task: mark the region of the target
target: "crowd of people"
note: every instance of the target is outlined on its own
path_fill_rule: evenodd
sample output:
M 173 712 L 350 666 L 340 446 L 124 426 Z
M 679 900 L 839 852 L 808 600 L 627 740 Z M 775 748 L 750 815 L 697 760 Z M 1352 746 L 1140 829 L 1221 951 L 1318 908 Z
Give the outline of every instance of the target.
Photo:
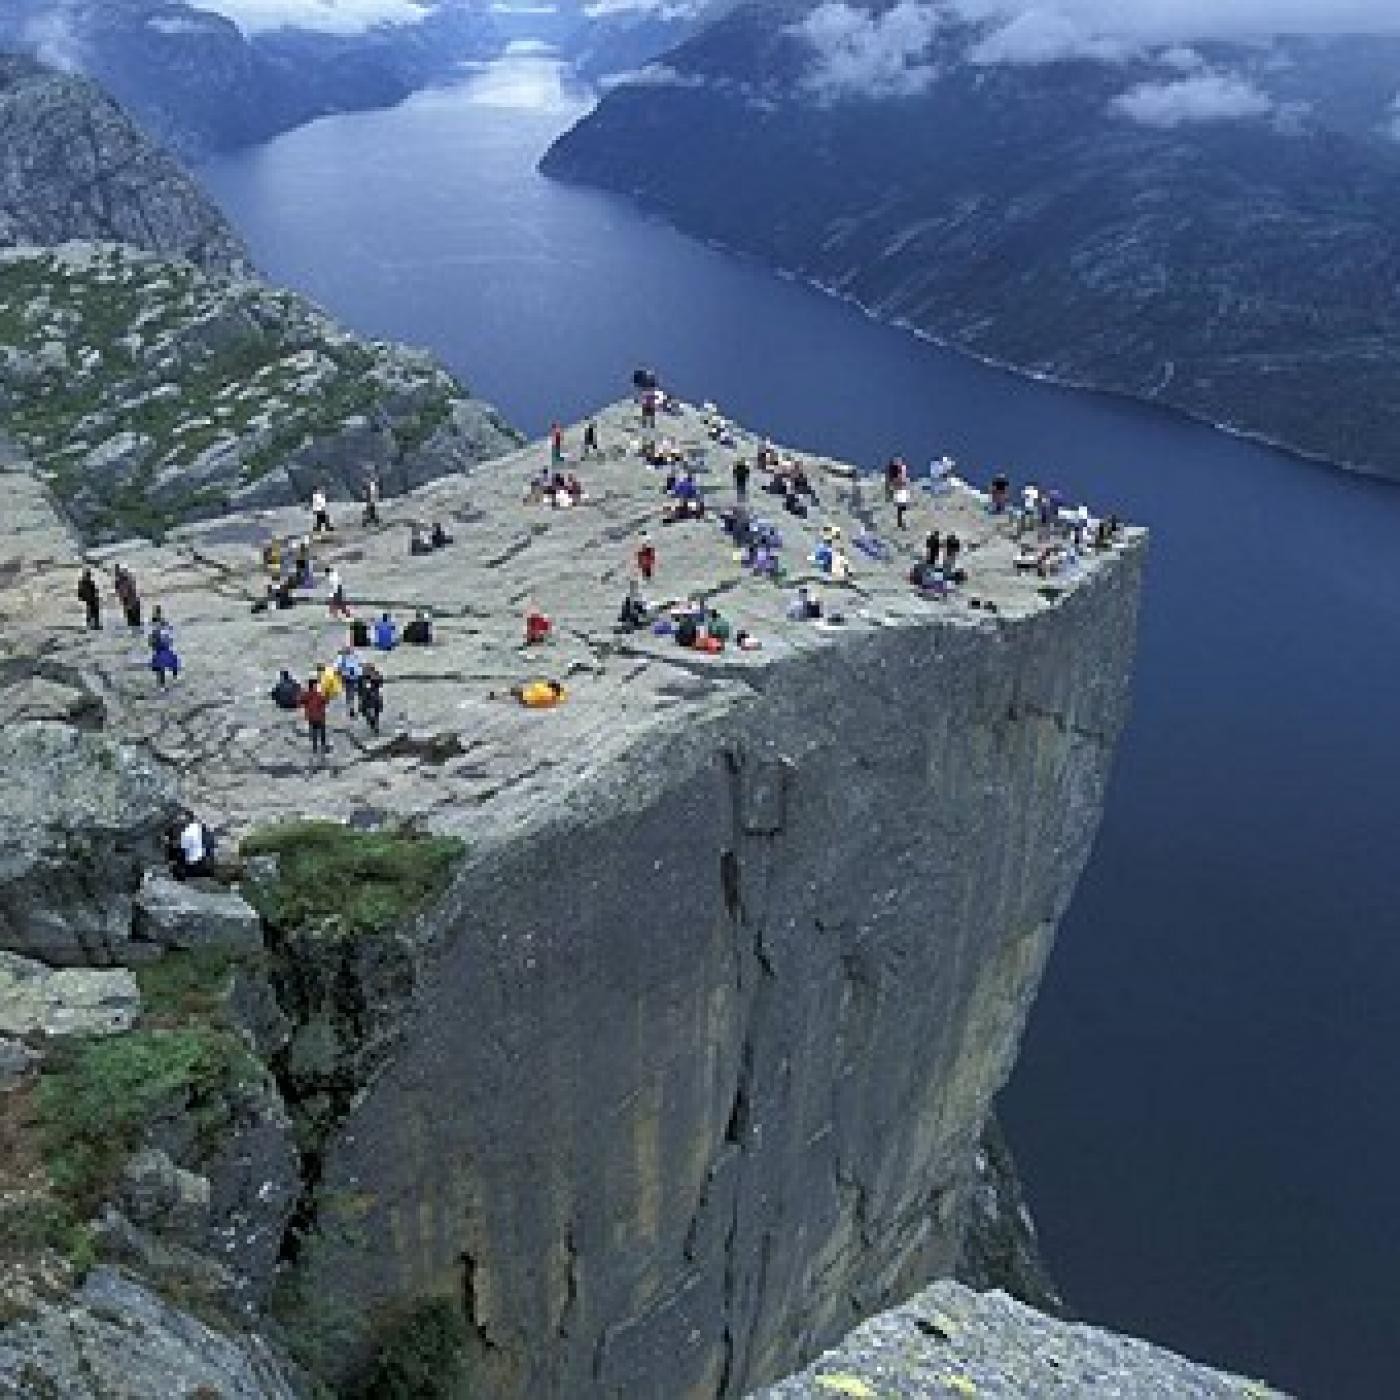
M 946 601 L 969 582 L 967 555 L 983 541 L 967 542 L 937 516 L 936 497 L 953 489 L 953 459 L 936 459 L 919 483 L 931 498 L 922 550 L 897 544 L 916 510 L 915 482 L 903 457 L 892 456 L 882 472 L 890 535 L 882 535 L 863 506 L 859 481 L 852 483 L 853 510 L 864 526 L 848 546 L 841 525 L 829 520 L 816 530 L 814 546 L 794 567 L 777 521 L 760 513 L 763 501 L 800 522 L 823 510 L 812 472 L 800 458 L 780 452 L 765 439 L 731 462 L 732 499 L 718 503 L 705 481 L 707 448 L 684 448 L 656 432 L 659 415 L 680 410 L 653 374 L 639 370 L 633 384 L 643 437 L 633 448 L 646 466 L 662 474 L 659 524 L 718 524 L 722 541 L 745 572 L 780 584 L 793 572 L 806 573 L 783 612 L 789 622 L 839 622 L 842 614 L 821 599 L 813 584 L 848 585 L 865 564 L 910 557 L 907 580 L 919 598 Z M 329 617 L 347 628 L 343 646 L 302 680 L 285 667 L 269 690 L 275 708 L 303 719 L 314 760 L 330 752 L 329 724 L 337 702 L 343 699 L 346 717 L 378 734 L 385 707 L 385 673 L 361 653 L 383 657 L 400 647 L 433 645 L 433 617 L 424 609 L 402 626 L 387 609 L 374 616 L 359 616 L 337 563 L 318 570 L 315 543 L 336 533 L 327 493 L 319 485 L 309 496 L 310 531 L 298 538 L 269 541 L 262 556 L 267 572 L 264 594 L 251 603 L 253 613 L 287 610 L 322 586 Z M 1059 491 L 1029 483 L 1016 492 L 1005 472 L 992 475 L 985 507 L 995 529 L 1015 540 L 1014 572 L 1048 579 L 1072 569 L 1085 551 L 1111 547 L 1122 531 L 1116 517 L 1097 518 L 1083 505 L 1069 507 Z M 678 647 L 713 655 L 732 647 L 753 651 L 760 640 L 703 598 L 690 596 L 649 603 L 647 593 L 662 584 L 659 552 L 650 531 L 636 535 L 626 591 L 617 613 L 617 633 L 670 637 Z M 174 628 L 157 605 L 147 626 L 138 582 L 127 564 L 115 564 L 111 585 L 127 629 L 147 636 L 150 669 L 161 689 L 182 675 Z M 589 498 L 579 474 L 570 468 L 566 431 L 556 422 L 549 432 L 549 462 L 526 484 L 525 501 L 561 509 L 582 506 Z M 563 703 L 568 692 L 560 680 L 530 678 L 502 693 L 529 709 L 552 709 Z M 533 601 L 525 611 L 521 654 L 547 649 L 555 637 L 554 621 Z M 88 629 L 102 628 L 102 591 L 92 567 L 83 568 L 77 590 Z M 431 554 L 454 543 L 441 521 L 410 526 L 410 555 Z M 741 445 L 732 424 L 707 403 L 703 417 L 708 440 L 732 452 Z M 361 492 L 363 528 L 380 528 L 380 482 L 371 472 Z M 582 431 L 580 462 L 604 457 L 597 422 L 590 419 Z M 968 604 L 996 613 L 993 602 L 969 597 Z

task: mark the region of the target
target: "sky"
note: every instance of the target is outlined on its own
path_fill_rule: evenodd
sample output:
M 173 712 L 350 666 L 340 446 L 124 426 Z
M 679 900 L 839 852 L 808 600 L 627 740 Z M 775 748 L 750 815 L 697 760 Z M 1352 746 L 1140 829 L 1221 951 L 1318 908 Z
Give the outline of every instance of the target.
M 411 22 L 421 19 L 428 6 L 420 0 L 190 0 L 197 7 L 223 15 L 237 23 L 246 32 L 251 33 L 287 25 L 341 34 L 356 34 L 380 22 Z

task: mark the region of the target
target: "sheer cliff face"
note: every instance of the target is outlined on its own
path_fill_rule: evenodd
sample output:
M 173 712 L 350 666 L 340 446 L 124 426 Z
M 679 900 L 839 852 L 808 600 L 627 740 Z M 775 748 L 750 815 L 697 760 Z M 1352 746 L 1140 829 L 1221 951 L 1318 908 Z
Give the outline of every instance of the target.
M 110 240 L 164 255 L 184 258 L 212 271 L 229 271 L 247 265 L 247 251 L 215 207 L 171 158 L 150 144 L 120 109 L 84 79 L 55 73 L 25 59 L 0 55 L 0 246 L 54 244 L 69 240 Z
M 1395 69 L 1397 40 L 1282 41 L 1273 47 L 1204 46 L 1185 77 L 1180 50 L 1113 61 L 998 63 L 987 58 L 988 29 L 943 22 L 924 50 L 911 49 L 902 86 L 870 91 L 838 86 L 843 73 L 793 30 L 814 0 L 751 2 L 663 58 L 670 77 L 618 88 L 545 156 L 545 173 L 626 194 L 690 232 L 758 255 L 976 354 L 1059 379 L 1148 398 L 1342 464 L 1400 473 L 1400 417 L 1387 377 L 1400 322 L 1393 290 L 1400 263 L 1400 145 L 1390 138 L 1392 92 L 1376 80 L 1379 54 Z M 1215 89 L 1244 95 L 1244 115 L 1199 121 L 1155 108 Z
M 355 1367 L 381 1321 L 424 1299 L 443 1296 L 467 1311 L 476 1393 L 498 1396 L 732 1396 L 777 1377 L 934 1273 L 951 1271 L 959 1251 L 976 1146 L 993 1094 L 1005 1079 L 1057 925 L 1090 849 L 1128 696 L 1143 546 L 1137 542 L 1046 611 L 1016 621 L 892 624 L 751 672 L 722 703 L 678 708 L 675 731 L 637 744 L 557 805 L 480 836 L 439 922 L 423 995 L 396 1034 L 391 1056 L 321 1155 L 315 1227 L 300 1250 L 291 1327 L 325 1373 Z

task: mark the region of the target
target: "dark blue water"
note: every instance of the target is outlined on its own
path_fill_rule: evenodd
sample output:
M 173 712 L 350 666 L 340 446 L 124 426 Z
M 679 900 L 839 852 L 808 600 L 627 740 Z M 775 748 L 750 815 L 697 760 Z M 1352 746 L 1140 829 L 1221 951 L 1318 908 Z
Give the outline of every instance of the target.
M 313 295 L 361 331 L 427 344 L 529 431 L 621 395 L 633 365 L 654 362 L 688 398 L 708 397 L 773 436 L 874 465 L 896 449 L 917 459 L 948 449 L 976 476 L 1002 463 L 1154 527 L 1134 720 L 1124 745 L 1099 847 L 1065 926 L 1004 1109 L 1056 1275 L 1079 1312 L 1318 1397 L 1376 1397 L 1397 1392 L 1400 1218 L 1391 1197 L 1400 1151 L 1396 1090 L 1400 1056 L 1400 752 L 1400 489 L 1318 468 L 1142 407 L 1035 385 L 932 348 L 814 293 L 680 237 L 609 198 L 550 185 L 532 173 L 536 157 L 582 107 L 547 60 L 523 57 L 393 111 L 327 120 L 204 172 L 269 274 Z

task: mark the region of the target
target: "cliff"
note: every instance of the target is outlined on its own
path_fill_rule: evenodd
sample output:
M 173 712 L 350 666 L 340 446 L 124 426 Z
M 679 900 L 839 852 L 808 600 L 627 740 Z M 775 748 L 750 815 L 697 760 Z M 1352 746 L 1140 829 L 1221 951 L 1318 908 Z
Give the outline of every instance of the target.
M 664 57 L 652 75 L 614 90 L 544 157 L 544 173 L 623 194 L 688 232 L 787 269 L 890 320 L 975 355 L 1064 383 L 1133 395 L 1343 466 L 1400 476 L 1400 420 L 1387 379 L 1400 331 L 1394 287 L 1400 267 L 1400 147 L 1392 138 L 1391 92 L 1375 71 L 1397 61 L 1395 39 L 1281 40 L 1273 44 L 1075 48 L 1018 54 L 996 20 L 968 25 L 953 5 L 906 6 L 903 29 L 869 2 L 845 8 L 847 26 L 817 24 L 814 0 L 771 0 L 743 5 Z
M 83 713 L 160 765 L 214 829 L 238 891 L 184 904 L 128 871 L 133 926 L 86 938 L 82 900 L 60 921 L 17 896 L 5 945 L 48 966 L 137 964 L 141 995 L 130 1036 L 152 1036 L 174 1090 L 219 1130 L 185 1141 L 139 1105 L 121 1118 L 124 1153 L 61 1198 L 72 1212 L 106 1201 L 92 1247 L 146 1277 L 178 1281 L 242 1327 L 259 1315 L 306 1367 L 341 1384 L 427 1364 L 444 1394 L 734 1396 L 781 1375 L 932 1276 L 959 1267 L 986 1183 L 978 1146 L 1097 822 L 1128 695 L 1144 538 L 1134 530 L 1051 581 L 1017 571 L 1012 533 L 967 487 L 916 501 L 909 532 L 894 530 L 891 508 L 840 464 L 806 458 L 821 502 L 803 521 L 779 512 L 787 577 L 781 587 L 745 571 L 712 521 L 655 530 L 661 566 L 651 599 L 704 597 L 763 644 L 710 657 L 614 624 L 638 531 L 656 524 L 658 478 L 640 459 L 636 412 L 622 405 L 599 416 L 603 455 L 579 463 L 588 499 L 572 510 L 522 504 L 523 485 L 548 458 L 541 444 L 387 504 L 379 532 L 339 519 L 316 564 L 339 567 L 357 613 L 431 611 L 435 643 L 375 656 L 387 679 L 382 732 L 333 714 L 330 757 L 308 768 L 303 727 L 265 699 L 277 669 L 326 659 L 340 639 L 316 604 L 258 616 L 260 543 L 305 528 L 300 511 L 250 512 L 93 556 L 100 568 L 119 557 L 174 623 L 185 669 L 161 694 L 120 637 L 76 625 L 73 543 L 50 517 L 32 474 L 7 480 L 25 527 L 0 578 L 7 707 L 42 725 Z M 925 601 L 904 577 L 931 524 L 962 535 L 968 580 L 946 601 Z M 713 442 L 702 413 L 688 408 L 662 425 L 723 502 L 733 458 L 756 441 Z M 853 578 L 832 584 L 806 560 L 824 525 L 883 538 L 888 559 L 853 551 Z M 19 1093 L 45 1105 L 44 1085 L 97 1073 L 29 1034 Z M 544 713 L 520 708 L 504 690 L 539 673 L 565 680 L 566 702 Z M 407 554 L 410 521 L 445 521 L 456 543 L 423 558 Z M 551 643 L 522 650 L 520 614 L 531 598 L 554 617 Z M 85 1123 L 49 1125 L 47 1172 L 69 1164 Z M 821 623 L 788 620 L 790 587 L 808 581 L 826 603 Z M 261 951 L 249 952 L 245 900 L 261 914 Z M 224 956 L 212 969 L 188 959 L 211 939 Z M 349 827 L 276 826 L 312 812 Z M 163 1180 L 158 1210 L 140 1185 Z
M 229 272 L 247 267 L 248 253 L 216 208 L 172 159 L 150 143 L 118 106 L 85 80 L 48 69 L 28 59 L 0 54 L 0 247 L 57 243 L 72 239 L 103 240 L 126 243 L 162 255 L 185 259 L 211 271 Z

